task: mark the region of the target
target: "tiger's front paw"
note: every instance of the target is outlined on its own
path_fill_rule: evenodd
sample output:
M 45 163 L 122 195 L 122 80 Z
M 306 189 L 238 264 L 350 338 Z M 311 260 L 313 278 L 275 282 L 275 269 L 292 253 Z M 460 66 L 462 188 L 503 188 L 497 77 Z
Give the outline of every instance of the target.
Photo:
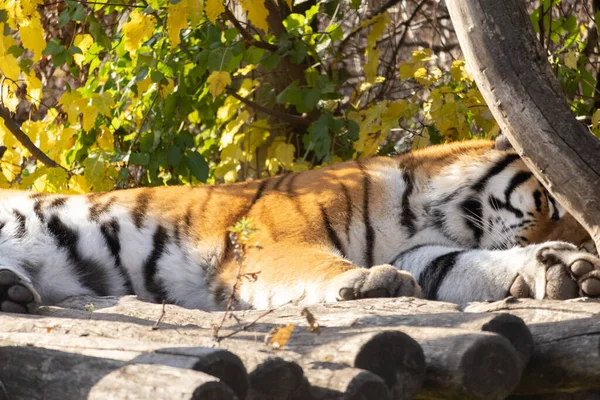
M 561 242 L 551 242 L 541 246 L 536 252 L 535 256 L 538 264 L 544 269 L 545 279 L 536 281 L 534 285 L 527 285 L 526 280 L 521 276 L 517 277 L 510 290 L 511 294 L 516 297 L 530 297 L 563 300 L 579 297 L 600 297 L 600 258 L 579 249 L 572 244 Z
M 41 302 L 40 296 L 28 280 L 11 270 L 0 268 L 0 311 L 11 313 L 34 313 L 38 308 Z
M 337 301 L 369 298 L 410 296 L 417 297 L 422 297 L 422 292 L 420 287 L 412 275 L 406 272 L 389 265 L 380 265 L 368 269 L 358 268 L 345 272 L 336 278 L 333 289 L 336 294 Z

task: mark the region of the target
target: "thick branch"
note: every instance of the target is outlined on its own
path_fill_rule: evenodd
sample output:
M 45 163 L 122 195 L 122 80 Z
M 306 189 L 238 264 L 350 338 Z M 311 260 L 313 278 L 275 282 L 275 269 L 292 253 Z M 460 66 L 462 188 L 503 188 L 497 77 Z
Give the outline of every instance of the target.
M 0 106 L 0 118 L 2 118 L 6 127 L 15 137 L 35 158 L 48 167 L 60 168 L 66 171 L 66 169 L 50 158 L 33 143 L 30 139 L 21 129 L 17 123 L 13 121 L 8 111 L 4 107 Z
M 247 105 L 258 111 L 259 111 L 288 123 L 299 125 L 308 126 L 313 122 L 310 119 L 286 113 L 271 109 L 256 103 L 245 98 L 239 95 L 233 90 L 227 89 L 227 93 L 238 100 Z
M 525 9 L 525 3 L 520 0 L 448 0 L 447 4 L 456 32 L 467 62 L 473 72 L 475 80 L 494 116 L 512 144 L 535 175 L 557 199 L 590 234 L 596 245 L 600 249 L 600 160 L 600 142 L 581 124 L 573 116 L 557 83 Z
M 244 38 L 247 41 L 248 45 L 272 51 L 277 51 L 278 47 L 270 43 L 264 41 L 256 40 L 240 23 L 228 7 L 226 7 L 224 14 L 227 18 Z

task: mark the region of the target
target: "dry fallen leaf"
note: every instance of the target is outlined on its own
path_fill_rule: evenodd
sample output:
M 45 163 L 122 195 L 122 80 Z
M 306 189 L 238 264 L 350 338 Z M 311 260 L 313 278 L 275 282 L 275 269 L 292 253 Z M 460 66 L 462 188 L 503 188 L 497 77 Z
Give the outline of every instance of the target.
M 269 333 L 272 333 L 270 339 L 272 348 L 278 350 L 276 349 L 281 349 L 286 345 L 289 340 L 294 329 L 294 324 L 287 324 L 286 326 L 282 326 L 274 329 Z

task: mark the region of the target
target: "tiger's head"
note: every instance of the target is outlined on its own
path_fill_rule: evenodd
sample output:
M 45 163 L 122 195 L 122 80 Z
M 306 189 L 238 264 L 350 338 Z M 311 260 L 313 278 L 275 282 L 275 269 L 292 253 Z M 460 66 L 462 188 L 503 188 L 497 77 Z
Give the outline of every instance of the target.
M 535 177 L 516 153 L 511 150 L 491 150 L 478 158 L 460 161 L 443 172 L 446 179 L 454 180 L 454 189 L 450 190 L 452 184 L 438 184 L 437 189 L 446 192 L 441 196 L 437 193 L 438 200 L 433 202 L 433 217 L 441 220 L 440 227 L 446 230 L 445 235 L 452 238 L 458 244 L 471 248 L 494 249 L 505 249 L 553 240 L 560 240 L 572 243 L 578 246 L 589 239 L 589 235 L 573 217 L 566 212 Z

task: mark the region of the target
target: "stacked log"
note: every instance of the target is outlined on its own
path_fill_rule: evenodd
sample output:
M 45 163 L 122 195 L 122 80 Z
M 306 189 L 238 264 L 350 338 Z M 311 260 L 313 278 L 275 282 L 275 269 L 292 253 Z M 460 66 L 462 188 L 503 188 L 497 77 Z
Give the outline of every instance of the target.
M 235 311 L 217 328 L 224 315 L 142 302 L 132 298 L 83 298 L 71 299 L 57 307 L 43 307 L 36 316 L 0 314 L 0 382 L 0 398 L 64 399 L 93 397 L 114 398 L 198 398 L 279 399 L 451 399 L 503 399 L 512 394 L 515 399 L 536 398 L 552 393 L 600 390 L 600 320 L 588 317 L 600 315 L 600 302 L 509 301 L 487 304 L 471 304 L 462 311 L 455 305 L 414 299 L 374 299 L 319 305 L 306 310 L 295 306 L 287 306 L 271 311 Z M 290 331 L 284 341 L 275 338 L 274 330 L 283 326 Z

